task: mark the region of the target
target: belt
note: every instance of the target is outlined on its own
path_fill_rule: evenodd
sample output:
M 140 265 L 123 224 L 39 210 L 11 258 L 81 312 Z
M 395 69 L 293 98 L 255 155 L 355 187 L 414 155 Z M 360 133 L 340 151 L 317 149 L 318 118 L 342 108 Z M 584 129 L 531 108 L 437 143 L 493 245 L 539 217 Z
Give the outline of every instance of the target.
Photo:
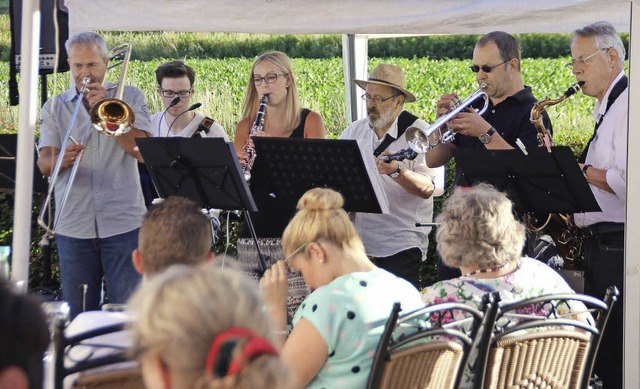
M 621 233 L 624 233 L 624 223 L 604 222 L 600 222 L 592 225 L 586 226 L 579 229 L 584 238 L 589 238 L 599 236 Z

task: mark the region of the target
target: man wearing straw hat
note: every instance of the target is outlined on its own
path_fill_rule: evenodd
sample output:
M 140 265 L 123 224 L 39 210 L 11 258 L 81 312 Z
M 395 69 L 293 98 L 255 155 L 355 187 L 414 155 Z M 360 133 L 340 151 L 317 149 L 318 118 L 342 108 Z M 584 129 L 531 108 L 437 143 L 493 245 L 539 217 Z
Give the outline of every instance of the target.
M 365 246 L 366 251 L 376 265 L 406 279 L 419 288 L 419 262 L 426 258 L 429 228 L 416 227 L 416 222 L 431 222 L 433 211 L 433 197 L 443 194 L 444 180 L 444 168 L 432 169 L 426 166 L 424 154 L 419 154 L 415 159 L 399 161 L 393 160 L 386 162 L 381 157 L 409 148 L 403 134 L 408 127 L 427 128 L 429 124 L 404 110 L 404 102 L 415 102 L 415 96 L 405 88 L 405 77 L 401 68 L 390 64 L 379 64 L 366 80 L 353 81 L 366 92 L 361 96 L 367 103 L 367 117 L 351 124 L 341 135 L 340 139 L 356 139 L 364 155 L 375 160 L 375 164 L 384 190 L 389 201 L 389 214 L 358 213 L 355 217 L 355 224 Z

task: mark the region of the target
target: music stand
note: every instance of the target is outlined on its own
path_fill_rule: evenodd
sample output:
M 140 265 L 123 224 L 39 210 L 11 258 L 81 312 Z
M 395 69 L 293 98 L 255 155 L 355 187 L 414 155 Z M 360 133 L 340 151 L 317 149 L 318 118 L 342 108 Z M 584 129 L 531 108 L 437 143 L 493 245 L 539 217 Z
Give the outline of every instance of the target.
M 249 213 L 258 211 L 241 169 L 232 143 L 227 143 L 221 138 L 137 138 L 136 142 L 143 157 L 159 195 L 164 198 L 174 195 L 186 197 L 198 203 L 200 207 L 209 209 L 213 208 L 227 210 L 243 210 L 248 226 L 257 249 L 262 273 L 266 270 L 266 262 L 260 251 Z
M 0 134 L 0 192 L 14 192 L 15 190 L 16 164 L 17 144 L 17 134 Z M 48 189 L 48 183 L 39 170 L 36 163 L 34 163 L 33 180 L 33 193 L 47 193 Z M 38 155 L 37 149 L 34 157 L 37 162 Z
M 347 212 L 388 213 L 388 201 L 380 182 L 379 175 L 375 166 L 367 166 L 356 140 L 339 140 L 265 137 L 254 137 L 253 139 L 258 157 L 255 163 L 264 165 L 275 190 L 268 195 L 279 199 L 282 203 L 295 205 L 305 192 L 315 187 L 330 188 L 341 193 L 345 200 L 344 208 Z
M 478 182 L 489 183 L 507 194 L 513 203 L 516 212 L 553 213 L 573 213 L 602 211 L 581 171 L 574 155 L 570 148 L 566 146 L 553 147 L 550 153 L 544 148 L 527 149 L 528 155 L 519 150 L 454 149 L 453 154 L 461 173 L 461 182 L 470 186 Z

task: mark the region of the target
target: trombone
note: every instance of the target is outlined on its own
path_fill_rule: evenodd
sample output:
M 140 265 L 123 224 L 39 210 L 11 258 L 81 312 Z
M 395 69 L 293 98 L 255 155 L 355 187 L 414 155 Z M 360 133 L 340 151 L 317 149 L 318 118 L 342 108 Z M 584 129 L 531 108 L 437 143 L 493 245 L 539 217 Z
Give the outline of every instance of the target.
M 108 97 L 95 104 L 89 112 L 90 120 L 83 132 L 79 143 L 71 136 L 80 107 L 83 103 L 83 94 L 88 93 L 87 86 L 92 80 L 88 77 L 83 78 L 77 101 L 53 171 L 49 180 L 48 192 L 38 218 L 38 223 L 45 231 L 46 235 L 51 237 L 55 236 L 59 221 L 59 216 L 63 213 L 69 194 L 74 182 L 84 150 L 80 150 L 72 166 L 67 184 L 58 204 L 57 217 L 55 217 L 51 227 L 47 217 L 51 208 L 51 203 L 56 183 L 60 174 L 64 153 L 70 141 L 77 144 L 85 144 L 89 131 L 91 127 L 105 135 L 114 137 L 123 135 L 133 127 L 135 116 L 134 112 L 128 104 L 122 100 L 124 90 L 127 67 L 130 59 L 131 49 L 131 43 L 125 43 L 112 49 L 107 55 L 109 63 L 107 72 L 114 67 L 122 66 L 118 84 L 106 90 L 116 89 L 113 99 Z

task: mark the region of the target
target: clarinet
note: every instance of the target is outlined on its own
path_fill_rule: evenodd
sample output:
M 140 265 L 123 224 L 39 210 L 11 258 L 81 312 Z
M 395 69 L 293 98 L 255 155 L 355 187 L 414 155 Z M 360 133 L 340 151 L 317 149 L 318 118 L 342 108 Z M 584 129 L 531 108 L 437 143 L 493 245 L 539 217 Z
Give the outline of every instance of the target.
M 260 104 L 256 116 L 256 118 L 250 129 L 249 135 L 243 149 L 248 155 L 246 162 L 241 164 L 246 179 L 249 180 L 251 176 L 250 171 L 253 165 L 256 155 L 256 151 L 252 141 L 251 140 L 251 136 L 257 132 L 263 130 L 264 126 L 264 118 L 266 111 L 268 100 L 268 94 L 266 94 L 261 97 Z

